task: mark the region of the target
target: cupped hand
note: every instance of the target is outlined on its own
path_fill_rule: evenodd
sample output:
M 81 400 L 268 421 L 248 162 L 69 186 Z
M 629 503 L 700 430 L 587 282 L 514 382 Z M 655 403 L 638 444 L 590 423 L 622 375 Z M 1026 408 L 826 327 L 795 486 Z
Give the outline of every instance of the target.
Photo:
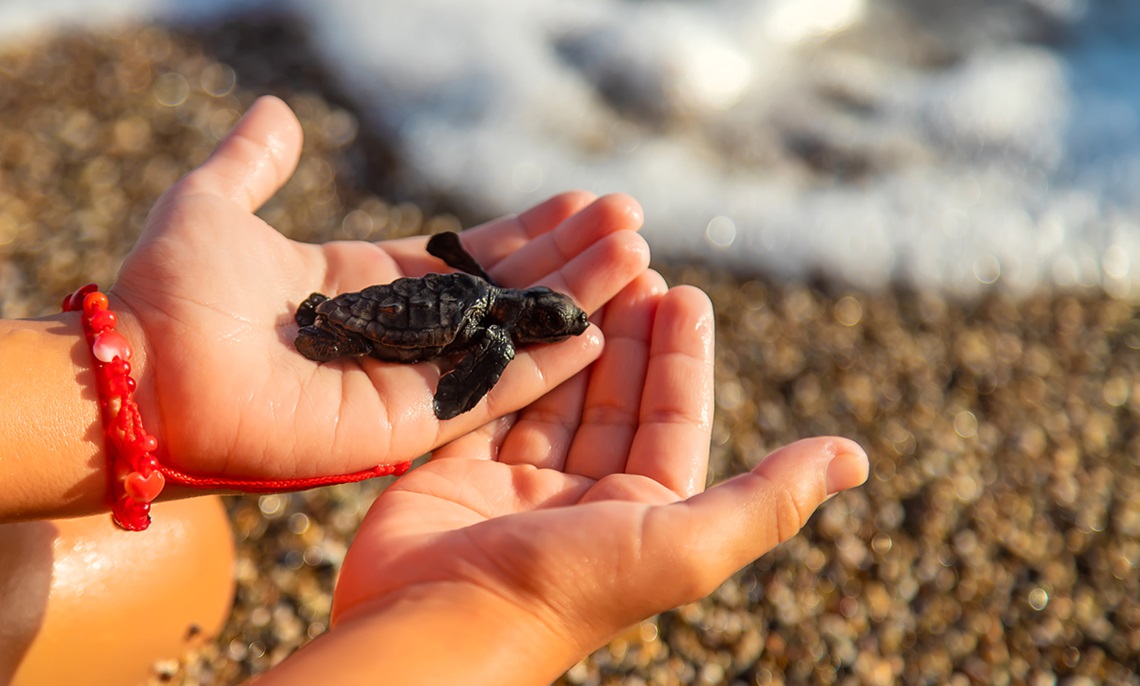
M 400 365 L 360 357 L 317 364 L 294 350 L 296 306 L 313 291 L 334 294 L 446 269 L 425 252 L 425 237 L 376 243 L 340 242 L 315 245 L 291 242 L 252 213 L 290 177 L 300 153 L 301 127 L 287 106 L 275 98 L 262 98 L 204 164 L 181 180 L 157 201 L 138 244 L 127 259 L 109 296 L 137 350 L 138 396 L 144 417 L 160 438 L 164 459 L 174 468 L 197 475 L 281 479 L 340 474 L 410 460 L 497 417 L 519 410 L 583 369 L 600 354 L 603 339 L 597 327 L 564 342 L 521 349 L 496 387 L 471 412 L 441 423 L 432 412 L 432 398 L 442 369 L 435 363 Z M 647 268 L 648 248 L 638 233 L 642 217 L 637 203 L 624 196 L 593 197 L 583 192 L 558 196 L 519 215 L 495 221 L 463 233 L 464 246 L 502 284 L 517 287 L 540 283 L 570 295 L 586 311 L 593 312 Z
M 733 572 L 797 532 L 824 498 L 865 480 L 868 460 L 858 445 L 840 438 L 807 439 L 774 452 L 750 472 L 704 491 L 713 407 L 713 318 L 708 297 L 692 287 L 667 288 L 658 274 L 647 270 L 607 304 L 599 319 L 608 337 L 603 355 L 592 367 L 518 413 L 495 420 L 437 450 L 430 462 L 405 476 L 380 495 L 359 530 L 343 566 L 334 601 L 333 626 L 361 626 L 372 615 L 407 599 L 449 599 L 453 606 L 477 608 L 488 598 L 532 618 L 536 636 L 555 633 L 553 644 L 570 645 L 569 660 L 599 646 L 616 631 L 649 615 L 708 594 Z

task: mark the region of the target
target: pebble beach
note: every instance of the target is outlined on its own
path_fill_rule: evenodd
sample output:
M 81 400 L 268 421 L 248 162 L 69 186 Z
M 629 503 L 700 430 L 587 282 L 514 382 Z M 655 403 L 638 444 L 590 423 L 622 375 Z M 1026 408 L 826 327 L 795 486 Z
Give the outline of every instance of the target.
M 801 437 L 834 433 L 860 441 L 872 458 L 868 484 L 825 503 L 799 536 L 742 570 L 706 599 L 644 621 L 568 671 L 561 684 L 1024 684 L 1032 686 L 1140 683 L 1140 328 L 1134 303 L 1092 288 L 1007 293 L 998 286 L 966 298 L 901 284 L 865 291 L 823 275 L 787 281 L 763 273 L 674 260 L 656 265 L 672 283 L 693 283 L 709 292 L 717 312 L 717 402 L 710 473 L 716 482 L 751 468 L 771 449 Z M 399 154 L 359 123 L 364 120 L 306 51 L 304 33 L 284 18 L 265 17 L 188 27 L 124 26 L 110 32 L 77 32 L 6 45 L 0 52 L 0 315 L 11 319 L 54 313 L 62 295 L 89 281 L 109 285 L 159 193 L 201 161 L 259 94 L 284 97 L 301 119 L 307 140 L 298 171 L 259 215 L 296 240 L 381 239 L 465 227 L 480 218 L 446 198 L 415 204 L 403 200 Z M 271 666 L 326 630 L 335 575 L 357 524 L 385 482 L 381 480 L 293 494 L 233 497 L 226 500 L 238 546 L 236 606 L 223 633 L 200 649 L 156 665 L 152 684 L 234 684 Z

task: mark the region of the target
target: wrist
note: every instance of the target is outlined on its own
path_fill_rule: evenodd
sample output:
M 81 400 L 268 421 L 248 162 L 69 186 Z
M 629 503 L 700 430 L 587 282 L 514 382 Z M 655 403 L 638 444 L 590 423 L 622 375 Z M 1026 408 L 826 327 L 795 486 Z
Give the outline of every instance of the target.
M 470 685 L 526 686 L 551 683 L 583 656 L 583 649 L 526 609 L 485 590 L 458 583 L 441 582 L 414 586 L 335 614 L 331 630 L 266 675 L 266 684 L 310 683 L 323 680 L 344 684 L 367 683 L 462 683 Z M 341 673 L 329 675 L 330 664 L 344 666 Z
M 116 331 L 125 338 L 131 348 L 132 354 L 129 361 L 131 370 L 130 374 L 136 385 L 134 397 L 146 426 L 146 430 L 157 439 L 161 450 L 165 451 L 167 447 L 161 419 L 161 413 L 157 398 L 157 392 L 153 366 L 154 355 L 149 345 L 149 340 L 139 319 L 112 290 L 107 293 L 110 308 L 117 314 Z M 90 357 L 87 361 L 89 366 L 93 365 L 94 361 Z
M 162 466 L 158 458 L 159 443 L 157 437 L 145 427 L 136 397 L 138 385 L 132 373 L 135 347 L 122 333 L 124 325 L 105 294 L 99 292 L 95 284 L 87 284 L 64 299 L 62 305 L 63 311 L 79 313 L 85 341 L 90 347 L 107 467 L 108 498 L 115 523 L 126 530 L 141 531 L 149 527 L 151 504 L 163 490 L 165 482 Z

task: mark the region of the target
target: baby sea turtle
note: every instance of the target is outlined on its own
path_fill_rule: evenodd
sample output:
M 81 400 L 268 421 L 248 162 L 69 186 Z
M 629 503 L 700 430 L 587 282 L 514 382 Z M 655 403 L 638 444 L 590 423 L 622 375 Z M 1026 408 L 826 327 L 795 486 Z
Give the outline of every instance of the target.
M 315 292 L 298 306 L 295 318 L 300 328 L 295 342 L 296 349 L 307 358 L 322 362 L 345 356 L 370 356 L 386 361 L 409 363 L 461 356 L 456 367 L 442 376 L 434 397 L 434 412 L 439 419 L 449 419 L 468 411 L 492 388 L 514 356 L 516 346 L 559 341 L 584 332 L 588 325 L 587 316 L 569 297 L 545 287 L 515 289 L 498 286 L 462 247 L 457 234 L 451 232 L 434 235 L 426 246 L 429 253 L 462 272 L 400 278 L 388 284 L 371 286 L 357 292 L 343 293 L 331 298 Z

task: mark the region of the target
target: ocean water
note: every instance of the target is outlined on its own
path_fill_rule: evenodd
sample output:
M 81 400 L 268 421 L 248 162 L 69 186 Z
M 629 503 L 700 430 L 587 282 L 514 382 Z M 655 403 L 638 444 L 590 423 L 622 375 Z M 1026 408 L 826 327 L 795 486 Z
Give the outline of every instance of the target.
M 411 196 L 445 196 L 485 217 L 515 211 L 570 187 L 632 194 L 643 203 L 653 252 L 664 257 L 709 260 L 790 277 L 820 272 L 861 287 L 879 287 L 893 277 L 964 294 L 991 287 L 1100 286 L 1119 297 L 1140 298 L 1140 8 L 1126 0 L 958 0 L 709 0 L 705 2 L 613 0 L 382 0 L 242 1 L 106 0 L 0 1 L 0 40 L 20 40 L 65 23 L 105 24 L 128 20 L 193 21 L 282 7 L 301 16 L 326 64 L 363 111 L 366 125 L 387 138 L 409 167 Z

